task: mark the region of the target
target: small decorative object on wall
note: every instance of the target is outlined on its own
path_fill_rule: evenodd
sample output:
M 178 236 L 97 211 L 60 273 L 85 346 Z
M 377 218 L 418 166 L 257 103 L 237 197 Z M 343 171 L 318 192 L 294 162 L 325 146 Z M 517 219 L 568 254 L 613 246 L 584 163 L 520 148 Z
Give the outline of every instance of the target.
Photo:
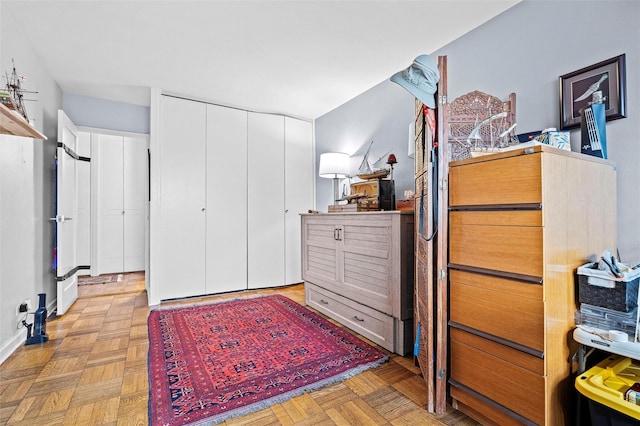
M 593 92 L 602 91 L 607 121 L 626 117 L 626 86 L 625 53 L 598 63 L 564 75 L 559 77 L 560 105 L 560 129 L 567 129 L 579 127 L 581 123 L 581 110 L 588 106 L 592 99 Z

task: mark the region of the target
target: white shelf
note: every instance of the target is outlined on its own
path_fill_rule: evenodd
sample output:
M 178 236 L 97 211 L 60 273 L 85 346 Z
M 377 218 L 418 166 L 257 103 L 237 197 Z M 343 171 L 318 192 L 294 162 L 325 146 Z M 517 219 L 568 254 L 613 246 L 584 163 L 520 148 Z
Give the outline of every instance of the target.
M 14 113 L 4 105 L 0 104 L 0 134 L 6 134 L 45 140 L 48 138 L 38 131 L 21 116 Z
M 625 342 L 613 341 L 607 338 L 609 331 L 588 327 L 594 332 L 590 332 L 578 326 L 573 333 L 573 337 L 575 341 L 583 345 L 603 350 L 615 354 L 635 359 L 640 361 L 640 343 L 635 343 L 632 341 L 636 336 L 629 336 L 629 340 Z

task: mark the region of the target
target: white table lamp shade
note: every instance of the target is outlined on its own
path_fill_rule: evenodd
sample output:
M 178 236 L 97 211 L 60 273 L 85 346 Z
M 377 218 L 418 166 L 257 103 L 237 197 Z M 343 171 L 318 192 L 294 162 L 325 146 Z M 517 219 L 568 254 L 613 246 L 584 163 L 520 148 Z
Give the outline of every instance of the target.
M 325 153 L 320 155 L 319 176 L 325 178 L 345 178 L 349 176 L 349 156 L 344 153 Z

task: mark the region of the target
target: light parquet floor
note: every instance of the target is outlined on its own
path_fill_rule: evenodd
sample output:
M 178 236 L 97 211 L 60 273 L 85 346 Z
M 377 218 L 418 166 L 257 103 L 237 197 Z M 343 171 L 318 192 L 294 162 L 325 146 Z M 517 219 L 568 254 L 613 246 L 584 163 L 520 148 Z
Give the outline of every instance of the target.
M 149 311 L 143 273 L 124 274 L 124 279 L 116 283 L 85 285 L 79 287 L 79 298 L 64 316 L 47 320 L 48 343 L 20 347 L 0 367 L 0 424 L 15 425 L 144 425 L 148 424 L 147 319 Z M 475 421 L 450 408 L 443 416 L 426 412 L 426 387 L 412 356 L 402 357 L 390 353 L 391 359 L 380 367 L 366 371 L 351 378 L 248 415 L 228 420 L 227 425 L 457 425 L 478 425 Z M 239 296 L 252 296 L 257 294 L 280 293 L 304 305 L 304 285 L 296 285 L 284 288 L 243 292 Z M 237 293 L 169 302 L 162 305 L 190 304 L 239 297 Z

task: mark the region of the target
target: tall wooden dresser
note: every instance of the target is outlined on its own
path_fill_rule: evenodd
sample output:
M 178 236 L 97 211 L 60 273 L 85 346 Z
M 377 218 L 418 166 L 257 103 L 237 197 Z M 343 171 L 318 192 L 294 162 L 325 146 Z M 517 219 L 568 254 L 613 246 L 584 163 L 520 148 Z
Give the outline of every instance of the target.
M 386 211 L 382 212 L 311 214 L 302 214 L 302 275 L 305 282 L 305 300 L 308 305 L 318 310 L 390 351 L 403 355 L 411 351 L 413 343 L 413 227 L 414 217 L 411 211 Z
M 570 337 L 576 308 L 574 279 L 577 267 L 586 262 L 589 255 L 598 255 L 606 248 L 616 249 L 616 172 L 611 163 L 592 157 L 544 146 L 537 147 L 451 162 L 449 177 L 449 311 L 450 355 L 449 384 L 454 406 L 484 424 L 531 424 L 558 425 L 569 424 L 572 414 L 572 398 L 571 357 L 577 346 Z

